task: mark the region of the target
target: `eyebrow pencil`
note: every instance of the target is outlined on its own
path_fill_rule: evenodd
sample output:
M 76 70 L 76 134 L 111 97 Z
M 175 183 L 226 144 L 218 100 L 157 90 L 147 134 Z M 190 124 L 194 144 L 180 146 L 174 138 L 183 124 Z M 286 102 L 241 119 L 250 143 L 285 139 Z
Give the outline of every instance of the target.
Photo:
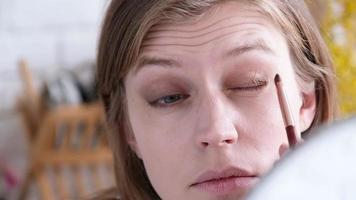
M 292 114 L 289 103 L 288 102 L 286 92 L 285 92 L 281 78 L 277 73 L 274 79 L 277 91 L 278 98 L 281 111 L 286 131 L 289 144 L 291 148 L 295 147 L 298 142 L 297 136 L 297 132 L 295 126 L 294 120 Z

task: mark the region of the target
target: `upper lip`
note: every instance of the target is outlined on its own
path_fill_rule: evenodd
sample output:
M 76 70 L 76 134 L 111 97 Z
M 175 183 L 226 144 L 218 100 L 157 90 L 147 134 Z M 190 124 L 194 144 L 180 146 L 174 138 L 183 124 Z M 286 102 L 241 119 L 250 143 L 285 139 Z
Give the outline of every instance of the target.
M 256 177 L 256 175 L 249 171 L 241 168 L 235 167 L 228 167 L 221 171 L 210 170 L 203 173 L 189 186 L 193 186 L 207 182 L 221 179 L 233 177 Z

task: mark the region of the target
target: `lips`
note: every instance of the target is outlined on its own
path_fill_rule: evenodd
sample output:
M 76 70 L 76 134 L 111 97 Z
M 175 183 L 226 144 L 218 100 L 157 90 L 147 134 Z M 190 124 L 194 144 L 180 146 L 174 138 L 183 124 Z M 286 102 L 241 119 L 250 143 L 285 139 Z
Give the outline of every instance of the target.
M 230 167 L 220 172 L 216 171 L 208 171 L 199 176 L 190 187 L 207 192 L 217 194 L 225 194 L 236 191 L 240 190 L 241 191 L 247 191 L 258 182 L 259 178 L 253 173 L 243 169 L 234 167 Z

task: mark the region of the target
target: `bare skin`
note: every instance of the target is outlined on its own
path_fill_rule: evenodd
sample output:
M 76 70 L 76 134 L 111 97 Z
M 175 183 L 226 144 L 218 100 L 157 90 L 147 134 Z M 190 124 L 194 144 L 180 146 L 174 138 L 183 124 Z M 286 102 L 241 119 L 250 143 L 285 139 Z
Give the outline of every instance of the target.
M 290 98 L 294 117 L 297 121 L 297 130 L 302 131 L 308 128 L 314 116 L 315 103 L 304 105 L 305 99 L 315 100 L 314 92 L 305 93 L 299 89 L 285 39 L 277 28 L 264 16 L 242 3 L 230 2 L 218 5 L 213 12 L 200 19 L 178 24 L 163 24 L 152 31 L 145 42 L 137 71 L 132 70 L 125 79 L 129 120 L 132 131 L 129 135 L 129 143 L 144 163 L 146 171 L 153 186 L 162 199 L 208 200 L 213 199 L 240 199 L 249 191 L 280 157 L 281 153 L 286 150 L 287 139 L 273 81 L 274 74 L 279 73 L 285 82 L 287 93 Z

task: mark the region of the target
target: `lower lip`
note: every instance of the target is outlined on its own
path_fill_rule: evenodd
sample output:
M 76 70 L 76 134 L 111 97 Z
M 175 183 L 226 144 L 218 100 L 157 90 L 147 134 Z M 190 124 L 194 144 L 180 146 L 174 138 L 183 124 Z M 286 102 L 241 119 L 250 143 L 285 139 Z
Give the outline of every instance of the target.
M 212 193 L 216 195 L 225 195 L 239 190 L 244 191 L 246 191 L 252 188 L 258 181 L 258 177 L 230 177 L 228 178 L 227 178 L 200 183 L 193 186 L 193 188 L 195 188 L 203 191 L 206 192 Z

